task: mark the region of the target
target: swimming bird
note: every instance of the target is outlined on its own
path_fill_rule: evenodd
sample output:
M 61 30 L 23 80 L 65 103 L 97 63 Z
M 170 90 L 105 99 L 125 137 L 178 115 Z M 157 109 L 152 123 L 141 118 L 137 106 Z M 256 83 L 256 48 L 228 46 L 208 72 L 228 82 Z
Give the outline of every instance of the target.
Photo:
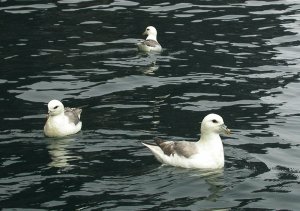
M 142 143 L 151 150 L 157 160 L 162 163 L 173 166 L 186 168 L 207 169 L 218 169 L 224 167 L 224 154 L 222 141 L 219 134 L 222 133 L 230 134 L 230 130 L 225 125 L 222 117 L 216 114 L 208 114 L 203 120 L 201 124 L 201 136 L 200 140 L 196 142 L 182 141 L 165 141 L 159 138 L 155 138 L 153 143 Z
M 143 34 L 143 35 L 147 35 L 147 36 L 146 40 L 140 41 L 142 42 L 137 43 L 138 50 L 144 52 L 161 52 L 162 50 L 162 48 L 160 44 L 158 43 L 157 38 L 157 32 L 156 28 L 152 26 L 148 26 Z
M 64 105 L 58 100 L 51 100 L 48 104 L 48 112 L 47 119 L 46 123 L 44 127 L 44 134 L 49 137 L 61 137 L 69 135 L 74 134 L 80 131 L 82 126 L 82 122 L 80 121 L 80 117 L 82 110 L 83 109 L 77 108 L 72 108 L 64 107 Z

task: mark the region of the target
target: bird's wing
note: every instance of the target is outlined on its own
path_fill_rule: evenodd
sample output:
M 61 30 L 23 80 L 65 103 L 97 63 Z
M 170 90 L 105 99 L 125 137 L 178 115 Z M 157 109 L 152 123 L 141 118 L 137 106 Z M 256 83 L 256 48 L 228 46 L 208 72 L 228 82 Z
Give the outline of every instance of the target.
M 182 156 L 188 158 L 193 155 L 197 153 L 197 148 L 195 147 L 195 143 L 186 141 L 176 141 L 178 142 L 170 141 L 165 141 L 159 138 L 155 138 L 154 140 L 155 142 L 161 149 L 164 153 L 165 154 L 169 156 L 177 154 L 178 156 Z
M 77 108 L 73 108 L 65 107 L 65 109 L 64 113 L 68 118 L 70 123 L 74 123 L 76 126 L 80 121 L 80 117 L 82 110 L 83 109 Z
M 149 39 L 142 42 L 142 43 L 150 47 L 154 47 L 158 45 L 160 45 L 157 41 Z

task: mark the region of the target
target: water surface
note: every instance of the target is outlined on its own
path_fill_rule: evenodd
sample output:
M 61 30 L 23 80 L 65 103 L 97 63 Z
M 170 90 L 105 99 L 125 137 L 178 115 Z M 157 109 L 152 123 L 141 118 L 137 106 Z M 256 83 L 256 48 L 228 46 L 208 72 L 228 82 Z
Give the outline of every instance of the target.
M 0 207 L 7 211 L 11 208 L 47 210 L 208 210 L 224 209 L 233 210 L 240 208 L 299 210 L 298 200 L 300 192 L 299 124 L 300 88 L 299 78 L 300 56 L 300 2 L 293 0 L 251 1 L 186 1 L 181 3 L 176 1 L 102 1 L 84 0 L 38 1 L 0 1 L 0 60 L 1 115 L 0 142 L 1 163 L 0 184 Z M 226 163 L 222 171 L 200 171 L 161 166 L 141 143 L 156 136 L 176 140 L 184 139 L 192 141 L 199 139 L 199 125 L 203 117 L 212 112 L 220 114 L 233 133 L 230 137 L 223 137 Z M 66 106 L 85 106 L 82 116 L 83 128 L 81 132 L 66 138 L 54 139 L 44 137 L 43 130 L 48 102 L 53 98 L 61 100 Z M 143 38 L 141 34 L 147 25 L 154 25 L 158 31 L 158 39 L 165 51 L 159 55 L 137 53 L 135 44 Z

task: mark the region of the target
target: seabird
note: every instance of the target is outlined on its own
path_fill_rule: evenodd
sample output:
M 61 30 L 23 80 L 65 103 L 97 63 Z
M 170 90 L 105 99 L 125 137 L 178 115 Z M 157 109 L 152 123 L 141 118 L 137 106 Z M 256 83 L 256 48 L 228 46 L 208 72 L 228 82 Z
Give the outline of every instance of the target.
M 158 43 L 157 38 L 157 30 L 152 26 L 148 26 L 143 34 L 143 35 L 147 35 L 147 36 L 146 40 L 140 41 L 142 42 L 137 43 L 138 50 L 144 52 L 161 52 L 162 50 L 162 48 L 160 44 Z
M 205 169 L 218 169 L 224 167 L 224 154 L 222 141 L 219 135 L 221 133 L 230 134 L 230 130 L 226 126 L 223 121 L 222 117 L 216 114 L 208 114 L 203 120 L 201 124 L 201 136 L 200 140 L 196 142 L 182 141 L 165 141 L 159 138 L 155 138 L 153 143 L 142 143 L 151 150 L 157 160 L 162 163 L 173 166 L 186 168 Z
M 49 137 L 61 137 L 69 135 L 74 134 L 80 131 L 82 126 L 82 122 L 80 121 L 80 117 L 82 110 L 83 109 L 78 108 L 74 108 L 64 107 L 64 105 L 58 100 L 51 100 L 48 104 L 48 112 L 47 119 L 46 123 L 44 127 L 44 134 Z

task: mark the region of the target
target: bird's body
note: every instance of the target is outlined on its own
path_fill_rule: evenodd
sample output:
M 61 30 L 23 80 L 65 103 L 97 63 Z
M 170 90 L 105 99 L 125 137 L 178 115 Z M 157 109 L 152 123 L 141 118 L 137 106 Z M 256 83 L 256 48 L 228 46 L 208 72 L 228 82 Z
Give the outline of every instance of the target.
M 82 126 L 82 122 L 80 121 L 80 117 L 82 110 L 78 108 L 70 108 L 66 107 L 66 109 L 61 102 L 57 100 L 53 100 L 48 103 L 48 114 L 46 123 L 44 127 L 44 134 L 49 137 L 61 137 L 69 135 L 74 134 L 80 131 Z
M 157 30 L 152 26 L 148 26 L 143 34 L 143 35 L 147 35 L 147 36 L 146 40 L 140 41 L 142 42 L 137 43 L 138 50 L 142 52 L 161 52 L 162 50 L 162 48 L 160 44 L 158 43 L 157 38 Z
M 222 141 L 219 135 L 222 132 L 226 133 L 230 133 L 230 131 L 224 124 L 223 119 L 219 115 L 213 114 L 209 114 L 203 119 L 201 127 L 201 138 L 198 142 L 178 141 L 164 141 L 161 139 L 155 139 L 155 143 L 151 144 L 147 143 L 142 143 L 149 148 L 159 162 L 173 166 L 186 168 L 209 169 L 216 169 L 224 167 L 224 153 Z

